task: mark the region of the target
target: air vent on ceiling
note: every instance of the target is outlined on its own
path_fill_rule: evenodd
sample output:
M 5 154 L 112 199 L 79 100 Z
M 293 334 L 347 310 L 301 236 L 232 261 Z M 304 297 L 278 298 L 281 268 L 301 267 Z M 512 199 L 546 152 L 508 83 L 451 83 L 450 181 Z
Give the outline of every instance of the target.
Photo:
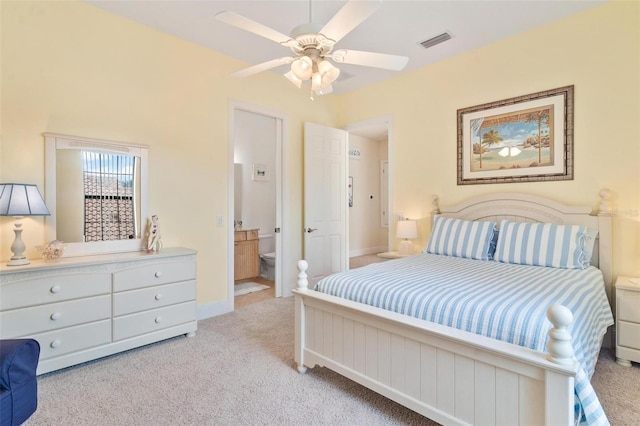
M 426 40 L 418 43 L 421 45 L 426 49 L 427 49 L 448 40 L 452 38 L 451 34 L 447 33 L 449 32 L 445 32 L 441 34 Z

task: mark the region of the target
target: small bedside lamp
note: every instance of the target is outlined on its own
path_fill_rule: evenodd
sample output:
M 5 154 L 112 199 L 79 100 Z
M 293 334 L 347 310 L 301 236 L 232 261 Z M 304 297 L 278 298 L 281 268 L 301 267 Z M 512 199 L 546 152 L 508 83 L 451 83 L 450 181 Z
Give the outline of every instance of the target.
M 24 256 L 25 245 L 21 238 L 22 230 L 21 218 L 24 216 L 48 216 L 50 214 L 36 185 L 28 184 L 17 184 L 9 183 L 7 184 L 0 184 L 0 216 L 12 216 L 16 217 L 14 230 L 15 238 L 11 248 L 13 255 L 7 265 L 11 266 L 26 265 L 30 263 L 28 259 Z
M 417 226 L 416 221 L 410 220 L 401 220 L 397 222 L 396 235 L 399 238 L 404 238 L 399 244 L 398 248 L 401 255 L 408 255 L 413 254 L 413 243 L 408 239 L 413 239 L 417 238 Z

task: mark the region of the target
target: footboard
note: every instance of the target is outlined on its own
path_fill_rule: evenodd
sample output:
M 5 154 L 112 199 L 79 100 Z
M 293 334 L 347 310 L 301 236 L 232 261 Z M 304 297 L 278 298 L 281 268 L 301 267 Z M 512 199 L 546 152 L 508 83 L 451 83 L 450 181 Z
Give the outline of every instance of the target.
M 490 424 L 529 425 L 533 424 L 562 425 L 574 424 L 574 379 L 577 369 L 566 326 L 572 321 L 571 313 L 560 305 L 549 309 L 548 317 L 554 325 L 549 334 L 548 354 L 399 314 L 309 290 L 306 277 L 307 263 L 303 260 L 298 263 L 299 270 L 298 289 L 294 290 L 295 300 L 295 361 L 300 372 L 304 373 L 307 367 L 324 366 L 441 424 Z

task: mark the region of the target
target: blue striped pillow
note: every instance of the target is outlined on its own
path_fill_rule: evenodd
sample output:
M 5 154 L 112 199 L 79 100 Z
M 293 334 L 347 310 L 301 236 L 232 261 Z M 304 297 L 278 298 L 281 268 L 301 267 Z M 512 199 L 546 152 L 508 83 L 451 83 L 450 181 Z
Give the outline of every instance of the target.
M 494 258 L 498 262 L 573 269 L 583 269 L 589 266 L 589 260 L 585 250 L 585 236 L 588 228 L 581 226 L 560 225 L 545 223 L 535 223 L 513 222 L 504 219 L 500 225 L 500 230 Z
M 425 252 L 429 253 L 482 260 L 491 260 L 490 248 L 493 237 L 495 231 L 496 223 L 489 221 L 468 221 L 460 219 L 448 218 L 437 215 L 435 215 L 433 227 Z

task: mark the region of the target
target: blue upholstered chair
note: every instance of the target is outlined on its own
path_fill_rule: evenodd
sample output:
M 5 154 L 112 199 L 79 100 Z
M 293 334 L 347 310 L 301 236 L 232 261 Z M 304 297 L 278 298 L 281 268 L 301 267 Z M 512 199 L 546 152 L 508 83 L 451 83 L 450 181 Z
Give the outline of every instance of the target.
M 33 414 L 37 407 L 37 386 L 36 371 L 38 364 L 40 349 L 38 342 L 32 339 L 13 339 L 11 340 L 0 340 L 0 426 L 16 426 L 21 424 Z

